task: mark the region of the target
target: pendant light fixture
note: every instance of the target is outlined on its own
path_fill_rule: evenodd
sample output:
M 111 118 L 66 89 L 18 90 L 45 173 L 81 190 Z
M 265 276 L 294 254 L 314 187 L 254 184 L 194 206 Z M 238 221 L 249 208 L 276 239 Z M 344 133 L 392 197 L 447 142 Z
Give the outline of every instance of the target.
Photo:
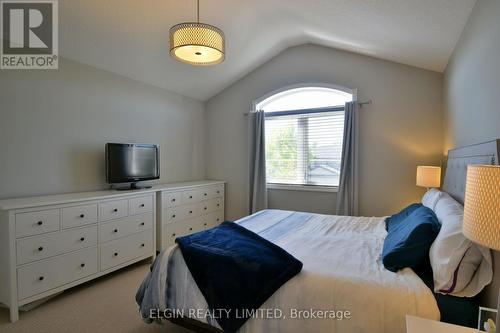
M 205 66 L 214 65 L 222 62 L 225 57 L 225 40 L 224 33 L 217 27 L 207 24 L 199 22 L 199 0 L 197 0 L 197 22 L 188 22 L 177 24 L 170 29 L 170 53 L 173 58 L 181 62 L 197 66 Z

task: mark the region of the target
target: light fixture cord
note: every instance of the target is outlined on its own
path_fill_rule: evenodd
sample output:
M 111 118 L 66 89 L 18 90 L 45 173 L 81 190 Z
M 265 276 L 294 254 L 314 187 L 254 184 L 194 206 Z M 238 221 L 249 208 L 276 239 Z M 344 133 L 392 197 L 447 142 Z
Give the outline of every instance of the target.
M 199 15 L 200 17 L 199 12 L 199 0 L 197 0 L 197 23 L 199 23 Z

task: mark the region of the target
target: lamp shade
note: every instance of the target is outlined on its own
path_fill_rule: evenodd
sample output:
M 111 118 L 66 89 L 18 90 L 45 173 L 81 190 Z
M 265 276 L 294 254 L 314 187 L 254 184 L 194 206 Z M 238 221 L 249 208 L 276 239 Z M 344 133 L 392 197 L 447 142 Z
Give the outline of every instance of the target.
M 224 33 L 218 28 L 214 26 L 197 22 L 188 22 L 175 25 L 170 30 L 170 55 L 179 61 L 193 65 L 204 66 L 214 65 L 223 62 L 225 55 L 225 40 Z
M 464 235 L 471 240 L 479 244 L 495 250 L 500 250 L 500 167 L 488 165 L 472 165 L 468 167 L 467 175 L 464 214 L 463 231 Z
M 418 166 L 417 168 L 416 185 L 429 188 L 436 188 L 440 187 L 441 183 L 441 168 L 436 166 Z

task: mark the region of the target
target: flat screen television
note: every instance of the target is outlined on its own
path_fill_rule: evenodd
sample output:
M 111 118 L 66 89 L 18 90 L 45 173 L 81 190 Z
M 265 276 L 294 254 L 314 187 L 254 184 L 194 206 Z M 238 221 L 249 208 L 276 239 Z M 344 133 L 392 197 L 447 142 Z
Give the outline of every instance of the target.
M 128 183 L 130 187 L 117 189 L 132 189 L 147 188 L 148 186 L 138 187 L 137 182 L 159 179 L 160 175 L 159 164 L 159 146 L 152 144 L 109 143 L 107 143 L 105 147 L 106 171 L 106 181 L 110 184 L 121 184 Z

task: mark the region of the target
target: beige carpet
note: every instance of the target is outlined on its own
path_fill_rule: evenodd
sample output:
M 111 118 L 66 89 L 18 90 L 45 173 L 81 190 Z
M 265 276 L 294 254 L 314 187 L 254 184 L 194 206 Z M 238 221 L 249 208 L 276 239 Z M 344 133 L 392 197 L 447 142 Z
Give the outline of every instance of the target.
M 52 333 L 65 332 L 76 333 L 85 332 L 121 332 L 125 333 L 140 332 L 153 332 L 186 333 L 191 332 L 167 322 L 162 325 L 154 324 L 149 325 L 142 322 L 139 316 L 137 306 L 134 299 L 135 293 L 149 268 L 149 262 L 141 262 L 90 282 L 66 291 L 29 312 L 20 312 L 20 320 L 13 324 L 9 322 L 9 309 L 0 308 L 0 332 Z

